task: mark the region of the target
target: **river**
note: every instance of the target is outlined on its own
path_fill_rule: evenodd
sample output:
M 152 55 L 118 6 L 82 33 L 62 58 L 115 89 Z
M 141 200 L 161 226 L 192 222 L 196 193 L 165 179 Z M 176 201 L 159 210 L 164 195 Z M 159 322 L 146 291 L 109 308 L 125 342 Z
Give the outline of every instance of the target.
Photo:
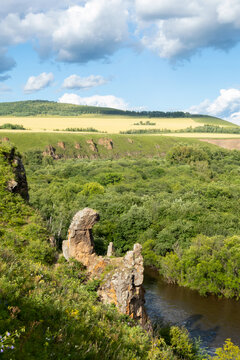
M 146 269 L 145 274 L 144 287 L 146 291 L 145 296 L 147 313 L 152 321 L 156 321 L 160 323 L 182 326 L 186 326 L 192 338 L 201 338 L 203 347 L 207 347 L 212 354 L 217 347 L 221 347 L 226 339 L 230 338 L 236 345 L 240 346 L 240 301 L 225 299 L 220 299 L 214 296 L 202 297 L 195 291 L 190 290 L 186 288 L 164 282 L 162 278 L 153 270 Z

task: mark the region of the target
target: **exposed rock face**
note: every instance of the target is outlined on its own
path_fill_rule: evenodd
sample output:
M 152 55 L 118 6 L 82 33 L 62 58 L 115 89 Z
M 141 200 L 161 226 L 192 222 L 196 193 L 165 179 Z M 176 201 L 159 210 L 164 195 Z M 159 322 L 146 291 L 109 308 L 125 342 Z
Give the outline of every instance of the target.
M 112 150 L 113 148 L 113 143 L 112 139 L 105 138 L 101 138 L 98 140 L 98 144 L 101 145 L 102 145 L 109 150 Z
M 28 185 L 24 166 L 21 159 L 20 155 L 16 153 L 15 149 L 13 146 L 9 151 L 3 152 L 4 155 L 6 159 L 12 167 L 15 178 L 8 181 L 7 186 L 7 190 L 13 193 L 19 193 L 24 199 L 28 201 L 29 200 Z
M 110 242 L 108 246 L 107 253 L 107 255 L 108 257 L 113 256 L 115 255 L 115 251 L 114 247 L 113 242 Z
M 93 140 L 94 139 L 88 139 L 90 140 L 86 140 L 87 144 L 89 144 L 89 146 L 90 150 L 94 152 L 98 152 L 97 146 L 96 145 Z
M 60 141 L 60 143 L 59 141 L 57 145 L 61 148 L 65 150 L 65 143 L 62 141 Z
M 63 242 L 63 253 L 66 259 L 68 259 L 71 257 L 76 259 L 86 266 L 89 266 L 94 260 L 95 255 L 94 250 L 94 244 L 92 234 L 92 228 L 95 223 L 99 220 L 99 216 L 97 212 L 89 208 L 85 208 L 84 210 L 78 212 L 74 217 L 70 226 L 68 233 L 68 240 Z
M 43 152 L 43 156 L 50 156 L 54 159 L 59 159 L 59 157 L 56 153 L 56 149 L 51 145 L 49 145 L 45 148 L 47 149 Z
M 99 296 L 104 303 L 114 303 L 120 312 L 127 314 L 134 319 L 139 320 L 142 325 L 146 325 L 147 317 L 144 306 L 144 290 L 142 286 L 144 269 L 143 264 L 143 258 L 141 254 L 142 248 L 140 244 L 135 244 L 132 252 L 129 250 L 123 258 L 110 258 L 113 254 L 114 250 L 112 242 L 109 245 L 107 257 L 97 256 L 94 251 L 94 244 L 91 230 L 94 224 L 99 220 L 99 216 L 97 212 L 89 208 L 85 208 L 77 213 L 74 217 L 69 229 L 68 240 L 63 242 L 63 254 L 67 260 L 72 257 L 83 263 L 87 267 L 90 277 L 101 279 L 101 283 L 98 292 Z
M 144 269 L 143 264 L 143 258 L 141 254 L 142 248 L 140 244 L 135 244 L 133 251 L 128 251 L 124 258 L 110 259 L 109 268 L 113 267 L 105 277 L 99 289 L 98 294 L 104 303 L 114 303 L 119 310 L 121 312 L 130 316 L 134 319 L 139 320 L 143 325 L 147 322 L 147 318 L 144 306 L 144 290 L 142 286 Z

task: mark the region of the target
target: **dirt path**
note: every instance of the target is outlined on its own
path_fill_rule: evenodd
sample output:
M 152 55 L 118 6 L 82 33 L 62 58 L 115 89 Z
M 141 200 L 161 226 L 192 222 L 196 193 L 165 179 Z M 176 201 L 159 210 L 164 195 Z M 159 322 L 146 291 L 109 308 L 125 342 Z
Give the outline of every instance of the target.
M 240 150 L 240 139 L 198 139 L 201 141 L 206 142 L 217 145 L 224 148 L 228 149 L 233 150 L 233 149 Z

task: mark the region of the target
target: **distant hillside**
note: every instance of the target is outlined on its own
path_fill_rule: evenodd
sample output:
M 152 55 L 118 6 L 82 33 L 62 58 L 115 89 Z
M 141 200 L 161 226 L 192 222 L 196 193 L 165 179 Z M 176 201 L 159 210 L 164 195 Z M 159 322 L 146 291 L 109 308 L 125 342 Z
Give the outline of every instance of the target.
M 125 111 L 117 109 L 102 107 L 78 105 L 66 104 L 49 101 L 37 100 L 32 101 L 6 102 L 0 103 L 0 116 L 46 116 L 50 115 L 55 116 L 78 116 L 84 114 L 91 114 L 114 115 L 131 116 L 155 118 L 195 118 L 200 122 L 207 122 L 203 119 L 208 119 L 208 123 L 216 124 L 221 125 L 229 125 L 228 122 L 217 118 L 204 115 L 194 115 L 186 112 L 178 111 L 174 112 L 152 111 L 143 111 L 139 112 L 135 111 Z
M 0 134 L 0 142 L 14 144 L 24 155 L 30 152 L 35 156 L 39 157 L 46 156 L 55 159 L 65 159 L 69 158 L 88 159 L 107 159 L 155 157 L 164 157 L 169 150 L 175 146 L 180 144 L 191 145 L 197 145 L 203 148 L 215 148 L 215 145 L 203 143 L 195 139 L 159 136 L 119 135 L 112 134 L 111 136 L 100 134 L 91 134 L 43 133 L 23 133 L 5 132 L 2 138 Z

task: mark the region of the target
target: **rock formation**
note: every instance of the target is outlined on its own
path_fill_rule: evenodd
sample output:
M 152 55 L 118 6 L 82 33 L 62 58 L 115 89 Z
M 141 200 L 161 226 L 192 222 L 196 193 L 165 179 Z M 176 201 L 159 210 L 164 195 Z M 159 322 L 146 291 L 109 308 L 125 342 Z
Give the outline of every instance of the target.
M 95 223 L 99 220 L 99 216 L 97 212 L 89 208 L 85 208 L 85 209 L 76 213 L 69 228 L 68 235 L 68 240 L 64 241 L 62 247 L 64 256 L 67 260 L 70 258 L 75 258 L 85 266 L 88 266 L 95 261 L 94 244 L 92 234 L 92 228 Z
M 115 255 L 115 251 L 114 247 L 113 242 L 110 242 L 108 246 L 107 253 L 107 255 L 108 257 L 113 256 Z
M 101 138 L 98 140 L 98 144 L 103 146 L 109 150 L 112 150 L 113 148 L 113 143 L 112 139 L 105 138 Z
M 124 257 L 109 257 L 114 255 L 113 243 L 108 247 L 108 257 L 97 256 L 94 250 L 94 245 L 92 233 L 92 226 L 99 220 L 99 216 L 97 212 L 89 208 L 85 208 L 77 213 L 74 217 L 70 226 L 67 240 L 63 242 L 63 253 L 66 259 L 75 258 L 86 266 L 90 277 L 94 279 L 100 279 L 100 285 L 98 290 L 98 294 L 101 300 L 107 304 L 114 303 L 119 311 L 130 316 L 135 320 L 139 320 L 142 325 L 146 325 L 147 317 L 144 306 L 143 274 L 144 270 L 143 263 L 143 258 L 141 254 L 142 245 L 138 244 L 134 245 L 133 251 L 128 251 Z
M 53 158 L 54 159 L 59 159 L 59 157 L 56 153 L 56 149 L 50 144 L 51 145 L 48 145 L 43 153 L 43 156 L 49 156 Z
M 57 145 L 61 148 L 65 150 L 65 143 L 62 141 L 60 141 L 60 143 L 59 141 Z
M 7 184 L 7 190 L 13 193 L 19 193 L 24 199 L 28 201 L 29 200 L 28 185 L 26 177 L 25 169 L 20 156 L 16 151 L 15 147 L 13 147 L 8 150 L 4 151 L 3 150 L 3 154 L 10 165 L 12 166 L 14 175 L 14 179 L 10 179 Z
M 90 145 L 89 146 L 90 150 L 94 152 L 98 152 L 97 146 L 96 145 L 93 140 L 94 139 L 92 139 L 86 140 L 86 143 Z

